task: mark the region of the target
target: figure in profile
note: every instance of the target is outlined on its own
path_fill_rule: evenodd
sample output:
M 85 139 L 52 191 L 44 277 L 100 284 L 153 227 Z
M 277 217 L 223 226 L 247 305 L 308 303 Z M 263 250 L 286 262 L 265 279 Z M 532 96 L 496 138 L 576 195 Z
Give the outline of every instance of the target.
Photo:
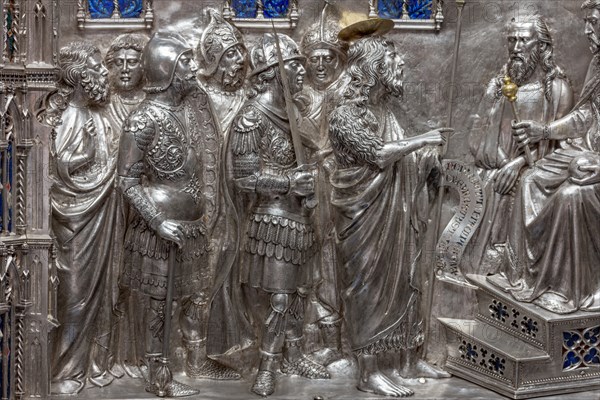
M 45 110 L 39 115 L 40 121 L 53 127 L 55 136 L 52 151 L 53 162 L 51 173 L 53 183 L 51 188 L 52 230 L 57 246 L 57 272 L 60 283 L 58 294 L 57 317 L 60 324 L 54 333 L 52 351 L 52 394 L 74 394 L 82 390 L 87 381 L 96 386 L 106 386 L 114 379 L 109 371 L 112 357 L 109 351 L 115 322 L 112 315 L 113 299 L 111 294 L 116 283 L 122 235 L 118 194 L 114 189 L 118 136 L 103 114 L 108 94 L 108 74 L 99 49 L 87 42 L 73 42 L 60 49 L 58 57 L 60 76 L 57 90 L 45 99 Z
M 212 106 L 219 121 L 222 134 L 225 136 L 229 133 L 232 121 L 246 99 L 244 87 L 248 68 L 248 55 L 242 36 L 238 29 L 223 19 L 222 15 L 212 8 L 206 11 L 209 21 L 202 32 L 196 53 L 199 66 L 199 82 L 209 96 Z
M 446 377 L 450 375 L 420 360 L 419 349 L 423 343 L 424 317 L 420 311 L 422 287 L 418 271 L 428 217 L 430 200 L 427 184 L 432 172 L 440 168 L 436 146 L 445 143 L 444 133 L 452 130 L 443 128 L 408 138 L 391 109 L 391 99 L 401 97 L 403 92 L 403 61 L 393 42 L 381 36 L 368 36 L 359 39 L 350 46 L 348 53 L 348 78 L 341 101 L 329 117 L 329 132 L 337 167 L 331 178 L 332 191 L 331 200 L 336 212 L 337 249 L 340 260 L 341 297 L 344 303 L 344 316 L 351 345 L 359 364 L 358 390 L 384 395 L 401 397 L 412 395 L 413 391 L 404 386 L 404 377 Z M 380 368 L 380 361 L 385 355 L 392 356 L 394 367 L 385 374 Z
M 121 284 L 147 297 L 148 307 L 145 314 L 145 355 L 147 366 L 147 391 L 158 395 L 164 393 L 171 398 L 199 393 L 195 389 L 174 380 L 170 382 L 166 389 L 161 386 L 158 373 L 162 360 L 162 343 L 166 319 L 172 317 L 165 314 L 169 263 L 175 263 L 173 293 L 180 305 L 178 320 L 187 357 L 184 364 L 187 375 L 194 378 L 239 379 L 240 375 L 231 369 L 206 356 L 206 338 L 211 300 L 219 287 L 208 254 L 214 250 L 211 245 L 212 233 L 208 226 L 207 203 L 204 190 L 203 136 L 217 136 L 217 127 L 205 93 L 199 90 L 196 81 L 197 66 L 194 60 L 191 47 L 178 33 L 157 32 L 144 48 L 142 59 L 146 80 L 145 86 L 146 98 L 130 116 L 124 126 L 119 154 L 118 171 L 118 186 L 131 206 L 133 215 L 129 223 L 125 239 L 125 258 Z M 185 100 L 192 94 L 205 97 L 193 103 Z M 193 105 L 204 104 L 204 108 L 198 109 Z
M 292 375 L 299 375 L 310 379 L 329 378 L 329 374 L 324 367 L 306 358 L 302 352 L 304 309 L 307 282 L 311 274 L 307 261 L 313 248 L 314 233 L 310 217 L 311 211 L 306 205 L 306 199 L 315 193 L 314 171 L 298 164 L 283 89 L 286 84 L 292 96 L 302 90 L 305 73 L 304 60 L 296 43 L 286 35 L 267 33 L 251 51 L 251 87 L 248 99 L 232 123 L 229 152 L 232 159 L 233 179 L 239 196 L 249 199 L 245 204 L 246 228 L 243 240 L 241 281 L 249 291 L 255 291 L 265 308 L 256 313 L 259 320 L 261 337 L 259 369 L 251 391 L 264 397 L 274 393 L 277 371 Z M 278 51 L 278 40 L 287 81 L 283 80 L 278 59 Z

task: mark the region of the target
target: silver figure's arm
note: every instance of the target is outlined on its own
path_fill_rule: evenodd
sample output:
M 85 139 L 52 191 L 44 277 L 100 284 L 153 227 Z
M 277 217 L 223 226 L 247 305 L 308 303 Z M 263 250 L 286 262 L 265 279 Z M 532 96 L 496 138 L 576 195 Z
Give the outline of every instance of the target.
M 263 123 L 262 118 L 259 114 L 251 110 L 245 110 L 233 120 L 231 135 L 232 135 L 233 173 L 236 186 L 244 191 L 267 195 L 291 195 L 306 196 L 314 193 L 314 179 L 311 172 L 292 170 L 284 175 L 277 175 L 264 172 L 261 167 L 260 150 L 261 132 L 266 128 Z
M 576 138 L 584 136 L 590 128 L 593 122 L 593 114 L 590 102 L 587 103 L 563 117 L 553 122 L 548 126 L 548 130 L 545 139 L 561 140 L 569 138 Z
M 152 229 L 156 231 L 165 219 L 145 192 L 141 184 L 142 175 L 144 171 L 144 156 L 146 148 L 151 144 L 154 139 L 155 132 L 153 122 L 148 120 L 145 116 L 138 114 L 133 114 L 124 124 L 119 150 L 119 155 L 117 165 L 117 187 L 123 194 L 128 201 Z

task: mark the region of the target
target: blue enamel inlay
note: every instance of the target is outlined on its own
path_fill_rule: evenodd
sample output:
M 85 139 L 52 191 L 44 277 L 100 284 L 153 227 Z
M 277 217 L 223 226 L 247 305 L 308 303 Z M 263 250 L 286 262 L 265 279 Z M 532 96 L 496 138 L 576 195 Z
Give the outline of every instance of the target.
M 584 337 L 588 343 L 589 342 L 591 345 L 595 345 L 599 344 L 600 338 L 600 326 L 592 329 L 588 330 L 584 333 Z
M 119 10 L 122 18 L 136 18 L 140 17 L 143 8 L 143 4 L 142 0 L 118 0 L 119 4 Z
M 412 19 L 430 19 L 432 14 L 432 0 L 407 0 L 407 6 L 409 17 Z
M 289 4 L 289 0 L 263 0 L 264 10 L 263 12 L 265 18 L 282 18 L 287 16 Z
M 112 16 L 114 9 L 114 2 L 111 0 L 88 0 L 88 8 L 92 19 L 109 18 Z
M 231 5 L 237 18 L 256 18 L 257 14 L 256 5 L 256 0 L 232 0 Z
M 571 348 L 581 340 L 581 338 L 577 333 L 571 332 L 563 332 L 563 336 L 564 344 L 565 344 L 567 348 Z
M 570 351 L 565 355 L 563 365 L 563 369 L 568 369 L 578 365 L 581 361 L 581 359 L 577 354 L 577 353 L 573 351 Z
M 600 351 L 596 348 L 591 348 L 588 352 L 588 353 L 584 355 L 584 359 L 585 363 L 590 364 L 600 364 Z
M 378 6 L 378 15 L 382 18 L 397 19 L 401 17 L 402 12 L 403 0 L 378 0 L 377 4 Z

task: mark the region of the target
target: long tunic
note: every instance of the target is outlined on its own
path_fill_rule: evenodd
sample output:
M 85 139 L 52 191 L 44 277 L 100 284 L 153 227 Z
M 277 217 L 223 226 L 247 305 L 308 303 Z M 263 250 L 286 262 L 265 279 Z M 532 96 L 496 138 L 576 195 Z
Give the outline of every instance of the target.
M 61 125 L 56 128 L 54 181 L 51 189 L 52 227 L 58 246 L 57 266 L 60 283 L 58 294 L 58 319 L 61 325 L 56 330 L 53 352 L 52 379 L 56 381 L 67 379 L 81 380 L 100 375 L 109 369 L 106 351 L 113 328 L 111 290 L 116 284 L 116 277 L 112 272 L 118 269 L 118 247 L 123 245 L 119 236 L 123 222 L 119 219 L 118 196 L 114 189 L 114 181 L 118 138 L 98 112 L 89 109 L 70 106 L 63 112 Z M 95 147 L 95 157 L 83 166 L 74 170 L 72 163 L 75 157 L 91 146 Z M 91 117 L 93 121 L 96 134 L 88 139 L 82 128 Z
M 405 134 L 391 111 L 384 105 L 375 110 L 379 128 L 377 132 L 362 131 L 363 124 L 348 120 L 336 127 L 336 115 L 346 107 L 351 108 L 355 106 L 342 106 L 334 111 L 330 120 L 330 135 L 338 163 L 338 168 L 331 177 L 332 191 L 332 203 L 337 211 L 336 223 L 337 247 L 340 263 L 341 294 L 344 304 L 346 324 L 352 348 L 355 352 L 369 354 L 398 349 L 414 348 L 422 343 L 422 319 L 419 314 L 420 284 L 416 271 L 419 261 L 421 241 L 416 228 L 420 226 L 419 207 L 428 201 L 423 198 L 423 186 L 419 185 L 418 170 L 419 154 L 415 152 L 407 155 L 397 162 L 383 169 L 367 161 L 358 161 L 348 164 L 340 162 L 340 154 L 357 154 L 357 144 L 347 140 L 346 127 L 355 126 L 363 137 L 370 137 L 371 142 L 380 143 L 403 139 Z
M 479 114 L 482 123 L 473 127 L 470 140 L 471 150 L 483 182 L 483 188 L 486 198 L 486 206 L 481 224 L 476 234 L 470 242 L 463 257 L 463 273 L 476 273 L 484 275 L 497 272 L 500 266 L 503 247 L 506 243 L 510 219 L 505 217 L 511 214 L 515 193 L 515 188 L 506 194 L 497 193 L 494 189 L 496 180 L 504 163 L 524 154 L 519 150 L 512 136 L 511 121 L 515 118 L 510 104 L 500 92 L 501 86 L 501 77 L 491 79 L 482 101 Z M 556 78 L 553 83 L 552 97 L 550 101 L 545 98 L 545 88 L 543 82 L 532 82 L 520 87 L 516 103 L 521 120 L 533 120 L 547 124 L 565 115 L 573 105 L 573 95 L 570 86 L 564 79 Z M 537 152 L 537 159 L 541 158 L 555 147 L 557 143 L 545 141 L 533 147 Z M 514 186 L 518 187 L 518 181 Z
M 573 111 L 561 121 L 561 125 L 568 125 L 573 132 L 585 133 L 582 137 L 562 140 L 558 149 L 546 156 L 525 174 L 516 197 L 508 239 L 508 260 L 505 275 L 509 282 L 507 288 L 517 300 L 531 302 L 556 313 L 569 313 L 577 310 L 600 311 L 600 229 L 597 224 L 600 217 L 600 183 L 581 186 L 572 182 L 569 168 L 572 162 L 582 156 L 591 160 L 595 164 L 600 163 L 600 89 L 598 85 L 600 75 L 596 68 L 591 68 L 582 99 Z M 593 67 L 598 62 L 594 58 Z

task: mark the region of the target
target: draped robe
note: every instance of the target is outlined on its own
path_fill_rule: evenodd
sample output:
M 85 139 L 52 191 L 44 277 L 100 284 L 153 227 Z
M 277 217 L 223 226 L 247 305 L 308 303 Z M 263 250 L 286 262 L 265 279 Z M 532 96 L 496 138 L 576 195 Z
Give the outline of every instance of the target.
M 113 327 L 111 290 L 116 286 L 116 275 L 111 272 L 118 270 L 118 248 L 123 245 L 118 234 L 122 231 L 123 222 L 120 218 L 118 196 L 114 189 L 117 138 L 106 120 L 96 110 L 68 106 L 62 115 L 62 124 L 56 128 L 56 132 L 53 183 L 51 190 L 52 228 L 58 247 L 57 267 L 59 280 L 57 317 L 60 324 L 55 334 L 52 362 L 52 381 L 71 379 L 83 382 L 86 377 L 96 378 L 110 369 L 108 349 Z M 77 154 L 82 152 L 86 146 L 95 146 L 95 157 L 86 165 L 74 170 L 70 165 Z M 83 127 L 90 117 L 93 121 L 96 134 L 86 143 Z
M 476 273 L 484 275 L 498 272 L 505 243 L 506 243 L 510 219 L 505 217 L 511 214 L 518 180 L 512 190 L 506 194 L 497 193 L 493 188 L 504 163 L 524 154 L 519 150 L 512 136 L 511 121 L 515 118 L 510 104 L 500 92 L 501 86 L 501 78 L 493 78 L 489 84 L 480 107 L 479 114 L 482 124 L 476 124 L 471 132 L 470 145 L 478 171 L 484 184 L 483 189 L 487 201 L 482 222 L 476 234 L 470 242 L 463 257 L 463 273 Z M 545 98 L 545 87 L 543 82 L 534 81 L 520 87 L 516 104 L 522 120 L 533 120 L 547 124 L 565 115 L 573 105 L 573 93 L 567 81 L 557 77 L 553 82 L 551 100 Z M 531 147 L 537 160 L 552 151 L 557 144 L 553 141 L 544 141 Z M 527 166 L 520 171 L 522 175 Z
M 368 163 L 346 166 L 340 165 L 331 177 L 332 191 L 332 204 L 337 211 L 336 225 L 338 254 L 340 261 L 341 296 L 344 303 L 346 324 L 353 351 L 368 354 L 376 354 L 380 352 L 418 347 L 423 341 L 422 317 L 419 313 L 419 303 L 422 285 L 417 270 L 421 251 L 422 233 L 417 230 L 424 218 L 423 214 L 428 206 L 423 184 L 423 171 L 418 171 L 420 152 L 414 152 L 405 156 L 401 160 L 382 169 Z M 387 106 L 381 105 L 374 110 L 379 126 L 378 136 L 385 142 L 404 139 L 404 132 Z M 350 142 L 342 143 L 344 151 L 353 152 L 354 148 Z M 345 141 L 343 133 L 337 140 Z
M 490 277 L 490 281 L 507 290 L 519 301 L 532 302 L 555 313 L 569 313 L 577 310 L 600 311 L 600 229 L 598 222 L 600 218 L 600 184 L 579 185 L 571 181 L 570 164 L 581 157 L 586 157 L 597 165 L 600 161 L 600 74 L 596 66 L 599 61 L 594 57 L 581 99 L 571 113 L 562 119 L 560 125 L 571 128 L 573 138 L 562 140 L 558 148 L 536 163 L 534 167 L 525 174 L 517 194 L 508 237 L 506 269 L 503 275 Z M 581 137 L 574 137 L 581 133 Z

